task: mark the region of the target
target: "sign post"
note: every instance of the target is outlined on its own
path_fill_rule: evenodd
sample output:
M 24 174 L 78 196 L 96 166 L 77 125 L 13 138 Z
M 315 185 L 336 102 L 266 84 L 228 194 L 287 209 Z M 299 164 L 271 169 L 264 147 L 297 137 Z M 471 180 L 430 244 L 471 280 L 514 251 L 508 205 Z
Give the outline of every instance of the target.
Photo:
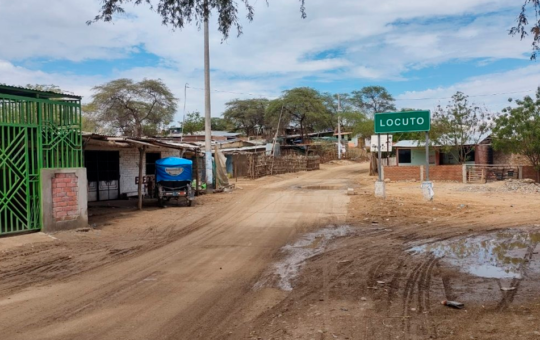
M 377 134 L 377 139 L 378 165 L 377 170 L 378 168 L 378 179 L 375 184 L 375 196 L 380 198 L 384 198 L 386 197 L 385 190 L 385 184 L 382 177 L 382 156 L 381 137 L 381 133 Z
M 376 113 L 374 118 L 375 132 L 379 137 L 379 177 L 375 187 L 375 196 L 385 198 L 385 191 L 384 182 L 381 173 L 381 165 L 380 134 L 385 133 L 422 132 L 425 132 L 426 140 L 426 176 L 425 180 L 422 184 L 422 189 L 424 198 L 431 201 L 434 198 L 433 185 L 429 180 L 429 133 L 431 126 L 431 116 L 430 111 L 412 111 L 408 112 Z

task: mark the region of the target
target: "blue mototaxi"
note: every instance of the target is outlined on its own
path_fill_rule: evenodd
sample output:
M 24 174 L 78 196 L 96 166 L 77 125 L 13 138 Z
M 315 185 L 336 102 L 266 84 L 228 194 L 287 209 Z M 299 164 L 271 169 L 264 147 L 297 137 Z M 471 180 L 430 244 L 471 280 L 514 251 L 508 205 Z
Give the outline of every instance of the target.
M 158 201 L 160 206 L 164 206 L 164 202 L 174 199 L 178 202 L 182 199 L 186 200 L 188 206 L 191 206 L 194 198 L 194 191 L 192 188 L 192 161 L 183 158 L 175 157 L 168 157 L 156 161 L 156 186 Z

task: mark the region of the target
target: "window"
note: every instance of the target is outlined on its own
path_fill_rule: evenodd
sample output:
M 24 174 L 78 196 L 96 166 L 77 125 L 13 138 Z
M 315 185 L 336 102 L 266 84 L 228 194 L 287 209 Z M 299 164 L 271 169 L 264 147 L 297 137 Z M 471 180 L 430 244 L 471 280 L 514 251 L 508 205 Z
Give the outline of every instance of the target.
M 398 152 L 398 163 L 405 163 L 403 164 L 411 163 L 412 161 L 411 153 L 411 149 L 399 149 Z
M 161 153 L 146 153 L 146 175 L 155 175 L 155 162 L 160 159 L 161 159 Z

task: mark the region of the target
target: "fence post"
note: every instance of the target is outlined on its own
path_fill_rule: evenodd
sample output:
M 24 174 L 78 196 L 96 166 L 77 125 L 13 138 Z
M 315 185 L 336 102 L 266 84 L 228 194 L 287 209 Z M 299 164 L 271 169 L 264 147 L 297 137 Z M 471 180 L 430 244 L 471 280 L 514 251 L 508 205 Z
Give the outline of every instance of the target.
M 521 179 L 519 180 L 523 179 L 523 166 L 518 166 L 518 179 Z
M 423 182 L 424 180 L 424 166 L 420 166 L 419 169 L 420 167 L 420 181 Z
M 462 167 L 462 175 L 463 183 L 466 184 L 467 182 L 467 168 L 466 164 L 463 164 Z

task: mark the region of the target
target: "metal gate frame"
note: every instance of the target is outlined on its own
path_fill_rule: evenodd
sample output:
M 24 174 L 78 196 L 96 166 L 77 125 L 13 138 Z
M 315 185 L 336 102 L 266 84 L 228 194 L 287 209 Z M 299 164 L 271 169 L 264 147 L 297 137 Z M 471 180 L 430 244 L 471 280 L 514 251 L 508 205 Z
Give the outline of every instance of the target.
M 0 236 L 41 229 L 42 222 L 41 205 L 41 169 L 50 168 L 77 168 L 82 166 L 81 105 L 81 97 L 72 95 L 0 85 Z

